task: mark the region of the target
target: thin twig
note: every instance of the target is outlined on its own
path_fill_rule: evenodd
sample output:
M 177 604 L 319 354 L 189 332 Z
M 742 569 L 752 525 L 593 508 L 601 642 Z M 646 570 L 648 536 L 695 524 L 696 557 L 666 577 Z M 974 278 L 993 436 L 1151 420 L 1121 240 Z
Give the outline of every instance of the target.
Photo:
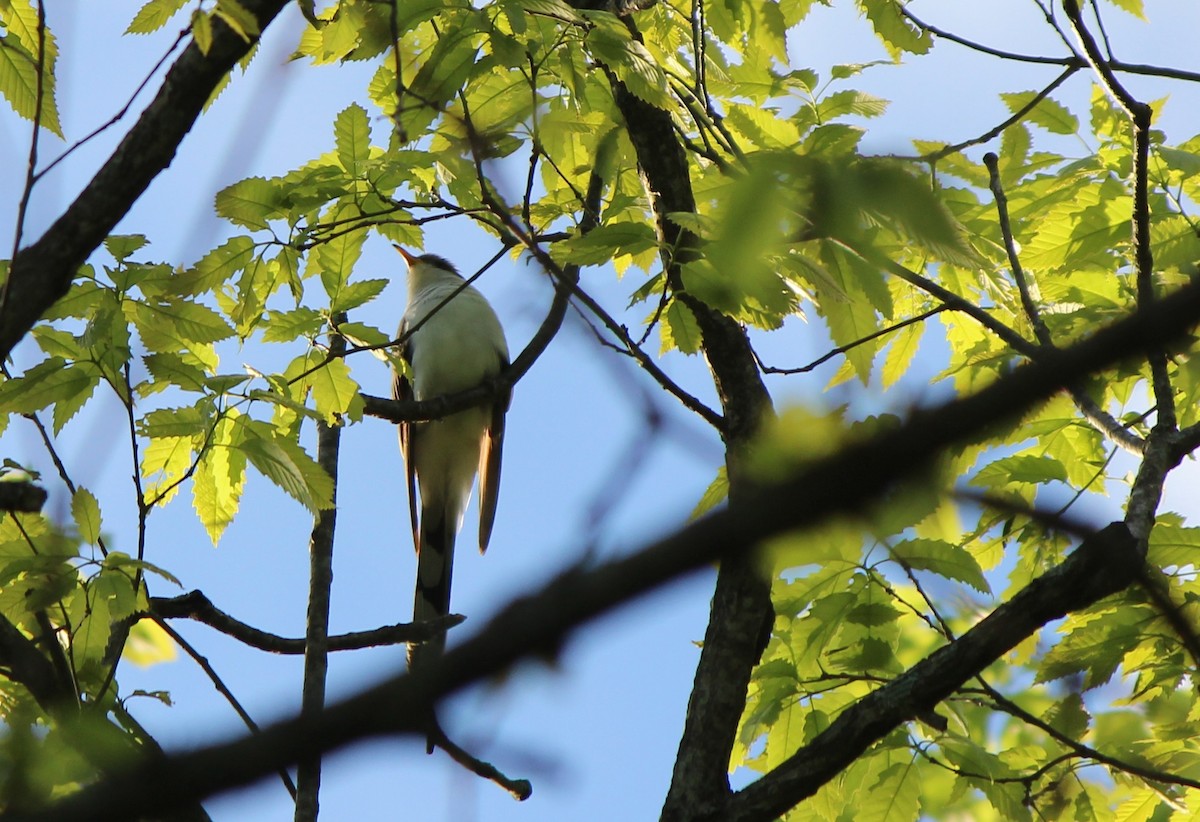
M 910 325 L 916 324 L 944 311 L 956 310 L 945 302 L 922 313 L 876 331 L 864 337 L 842 346 L 833 349 L 819 358 L 804 366 L 789 368 L 784 368 L 765 365 L 755 352 L 755 357 L 759 364 L 760 369 L 766 374 L 779 374 L 783 375 L 810 372 L 822 364 L 835 357 L 874 340 L 892 333 Z
M 994 333 L 1018 353 L 1032 360 L 1044 355 L 1044 350 L 989 314 L 984 308 L 980 307 L 929 279 L 881 255 L 870 255 L 871 261 L 883 266 L 885 270 L 939 299 L 950 308 L 966 314 Z M 1084 418 L 1109 439 L 1131 453 L 1141 455 L 1145 450 L 1145 440 L 1129 431 L 1080 390 L 1073 389 L 1069 384 L 1066 389 Z
M 260 728 L 229 689 L 206 658 L 163 619 L 151 616 L 164 632 L 190 656 L 204 672 L 216 689 L 226 700 L 239 716 L 250 731 L 255 734 L 260 733 Z M 292 798 L 296 799 L 296 788 L 286 768 L 280 768 L 277 772 Z
M 1070 65 L 1048 85 L 1039 92 L 1011 116 L 998 125 L 977 137 L 933 151 L 915 158 L 897 158 L 901 159 L 912 159 L 932 163 L 970 147 L 988 142 L 1001 134 L 1004 130 L 1021 121 L 1024 117 L 1082 67 L 1077 65 Z
M 1132 224 L 1138 307 L 1143 310 L 1156 299 L 1153 279 L 1153 256 L 1151 247 L 1148 166 L 1152 112 L 1150 106 L 1137 100 L 1118 80 L 1095 40 L 1082 21 L 1078 0 L 1063 0 L 1063 7 L 1089 62 L 1105 87 L 1125 112 L 1133 125 L 1134 149 L 1131 173 L 1134 185 Z M 1177 425 L 1174 392 L 1169 375 L 1165 350 L 1158 348 L 1147 353 L 1151 371 L 1151 383 L 1158 409 L 1158 424 L 1173 431 Z
M 1062 733 L 1040 718 L 1024 709 L 989 685 L 985 684 L 980 690 L 989 697 L 998 709 L 1042 730 L 1052 738 L 1078 755 L 1120 771 L 1157 783 L 1182 785 L 1194 788 L 1200 788 L 1200 781 L 1125 761 L 1103 753 Z M 975 689 L 964 689 L 968 694 Z
M 1057 65 L 1066 67 L 1085 68 L 1086 62 L 1078 57 L 1052 57 L 1023 54 L 995 48 L 968 39 L 949 31 L 925 22 L 912 13 L 908 5 L 900 5 L 899 9 L 902 15 L 923 30 L 942 38 L 978 52 L 1003 59 L 1019 62 L 1047 65 Z M 1200 82 L 1200 72 L 1190 71 L 1169 67 L 1113 60 L 1107 62 L 1112 71 L 1118 72 L 1195 82 Z
M 512 779 L 501 772 L 491 764 L 476 757 L 449 739 L 438 723 L 434 722 L 429 730 L 434 744 L 442 749 L 457 763 L 473 773 L 498 785 L 506 790 L 518 801 L 524 801 L 532 795 L 532 786 L 528 779 Z
M 44 6 L 42 0 L 37 1 L 37 40 L 35 100 L 30 144 L 27 161 L 25 182 L 18 204 L 11 259 L 15 259 L 21 245 L 28 206 L 37 177 L 36 170 L 44 100 L 45 46 L 45 37 L 46 31 Z M 0 293 L 0 315 L 5 311 L 9 297 L 9 288 L 12 278 L 8 276 Z
M 1020 261 L 1011 225 L 1007 197 L 1001 182 L 997 154 L 990 152 L 983 156 L 983 161 L 989 173 L 989 186 L 995 200 L 1003 243 L 1008 257 L 1013 277 L 1017 286 L 1023 308 L 1037 339 L 1042 346 L 1049 347 L 1053 345 L 1053 340 L 1040 314 L 1040 310 L 1032 298 L 1027 278 Z

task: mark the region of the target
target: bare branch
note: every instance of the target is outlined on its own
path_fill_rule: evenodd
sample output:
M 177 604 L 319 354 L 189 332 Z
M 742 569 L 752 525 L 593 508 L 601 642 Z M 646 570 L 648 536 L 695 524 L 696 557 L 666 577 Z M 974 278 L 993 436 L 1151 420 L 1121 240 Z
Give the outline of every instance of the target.
M 524 801 L 532 795 L 532 785 L 528 780 L 510 778 L 501 772 L 491 764 L 476 757 L 451 740 L 435 721 L 431 727 L 430 734 L 432 743 L 443 750 L 457 763 L 473 773 L 498 785 L 503 788 L 519 801 Z
M 168 619 L 192 619 L 205 624 L 251 647 L 272 653 L 293 655 L 304 653 L 305 638 L 286 638 L 257 629 L 221 611 L 201 591 L 193 590 L 187 594 L 171 598 L 151 597 L 152 615 Z M 419 642 L 440 634 L 464 621 L 461 615 L 449 615 L 440 619 L 414 623 L 403 623 L 370 630 L 330 636 L 328 648 L 332 651 L 354 650 L 369 647 Z

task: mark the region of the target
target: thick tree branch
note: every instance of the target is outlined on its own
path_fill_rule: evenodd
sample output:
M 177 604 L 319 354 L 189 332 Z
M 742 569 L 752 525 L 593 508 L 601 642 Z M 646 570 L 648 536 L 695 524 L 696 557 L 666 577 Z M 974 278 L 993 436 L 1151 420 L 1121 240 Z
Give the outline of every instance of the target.
M 701 344 L 722 406 L 731 510 L 738 510 L 750 487 L 740 467 L 741 450 L 773 409 L 745 331 L 737 322 L 690 295 L 683 286 L 682 265 L 702 254 L 699 238 L 670 219 L 669 213 L 697 211 L 685 147 L 679 141 L 670 113 L 641 100 L 610 72 L 609 79 L 653 207 L 667 281 L 674 298 L 691 310 L 701 331 Z M 745 702 L 750 676 L 770 635 L 774 617 L 769 580 L 746 553 L 726 555 L 721 564 L 670 787 L 662 812 L 662 819 L 689 819 L 722 802 L 729 796 L 728 763 Z M 631 20 L 625 20 L 634 37 L 639 37 Z M 736 277 L 737 271 L 724 271 L 723 276 Z
M 216 18 L 213 27 L 213 40 L 208 55 L 203 55 L 193 41 L 170 68 L 157 94 L 105 164 L 58 220 L 38 240 L 14 255 L 0 311 L 0 360 L 6 359 L 22 337 L 55 301 L 65 295 L 78 268 L 127 212 L 155 178 L 169 163 L 218 83 L 253 46 Z M 254 14 L 263 30 L 286 4 L 288 0 L 243 0 L 242 5 Z
M 121 776 L 103 780 L 56 804 L 46 816 L 7 814 L 4 822 L 100 820 L 153 814 L 188 801 L 249 782 L 299 758 L 383 733 L 424 733 L 424 718 L 437 699 L 506 669 L 524 656 L 554 653 L 576 626 L 685 574 L 731 556 L 748 556 L 751 548 L 768 538 L 819 522 L 832 515 L 859 510 L 902 481 L 916 478 L 951 445 L 977 438 L 991 427 L 1012 419 L 1055 394 L 1068 381 L 1102 369 L 1149 346 L 1167 344 L 1200 321 L 1200 284 L 1199 280 L 1073 346 L 1056 351 L 1001 378 L 974 395 L 916 413 L 902 426 L 852 445 L 807 466 L 785 481 L 748 491 L 738 505 L 713 512 L 635 554 L 589 569 L 568 571 L 536 593 L 513 602 L 479 632 L 417 675 L 403 674 L 329 708 L 317 719 L 283 721 L 254 737 L 146 763 Z M 983 646 L 997 654 L 1009 635 L 1008 620 L 1036 629 L 1027 613 L 1008 606 L 979 640 L 944 648 L 938 661 L 902 679 L 909 697 L 895 702 L 881 698 L 846 709 L 838 725 L 869 735 L 910 718 L 912 706 L 936 696 L 947 684 L 924 681 L 970 659 L 969 667 L 980 664 Z M 1045 582 L 1031 584 L 1055 592 L 1056 610 L 1080 607 L 1101 596 L 1116 582 L 1096 564 L 1123 563 L 1124 528 L 1110 525 L 1099 551 L 1078 551 Z M 1032 607 L 1049 608 L 1040 589 L 1025 600 Z M 767 801 L 759 789 L 749 795 L 756 804 Z M 740 793 L 739 808 L 752 806 Z

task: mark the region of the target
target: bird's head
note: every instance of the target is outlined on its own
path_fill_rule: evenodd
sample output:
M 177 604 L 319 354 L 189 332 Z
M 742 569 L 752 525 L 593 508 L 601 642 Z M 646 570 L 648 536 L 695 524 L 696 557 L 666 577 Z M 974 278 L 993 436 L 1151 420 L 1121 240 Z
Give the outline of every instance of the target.
M 431 254 L 422 254 L 418 256 L 414 256 L 401 246 L 397 244 L 392 244 L 405 260 L 409 268 L 411 277 L 420 277 L 424 274 L 434 274 L 447 273 L 457 276 L 461 276 L 455 267 L 447 260 L 439 255 Z

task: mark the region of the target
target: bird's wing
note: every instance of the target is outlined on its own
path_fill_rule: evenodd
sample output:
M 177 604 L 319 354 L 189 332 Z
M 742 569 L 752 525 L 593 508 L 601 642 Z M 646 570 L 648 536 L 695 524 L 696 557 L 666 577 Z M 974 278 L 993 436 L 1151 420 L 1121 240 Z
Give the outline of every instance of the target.
M 479 544 L 481 553 L 486 551 L 494 521 L 499 491 L 505 418 L 511 399 L 511 389 L 506 389 L 495 398 L 491 407 L 491 419 L 482 439 L 479 465 L 480 485 L 480 513 Z M 501 372 L 508 366 L 508 357 L 501 355 Z
M 405 468 L 408 499 L 414 549 L 419 553 L 419 546 L 415 468 L 416 461 L 412 452 L 414 445 L 411 422 L 405 421 L 398 424 L 399 442 Z M 410 382 L 400 371 L 394 371 L 392 398 L 402 401 L 412 399 L 412 387 Z M 401 346 L 400 357 L 411 366 L 411 339 Z M 403 323 L 398 334 L 403 337 L 405 330 Z

